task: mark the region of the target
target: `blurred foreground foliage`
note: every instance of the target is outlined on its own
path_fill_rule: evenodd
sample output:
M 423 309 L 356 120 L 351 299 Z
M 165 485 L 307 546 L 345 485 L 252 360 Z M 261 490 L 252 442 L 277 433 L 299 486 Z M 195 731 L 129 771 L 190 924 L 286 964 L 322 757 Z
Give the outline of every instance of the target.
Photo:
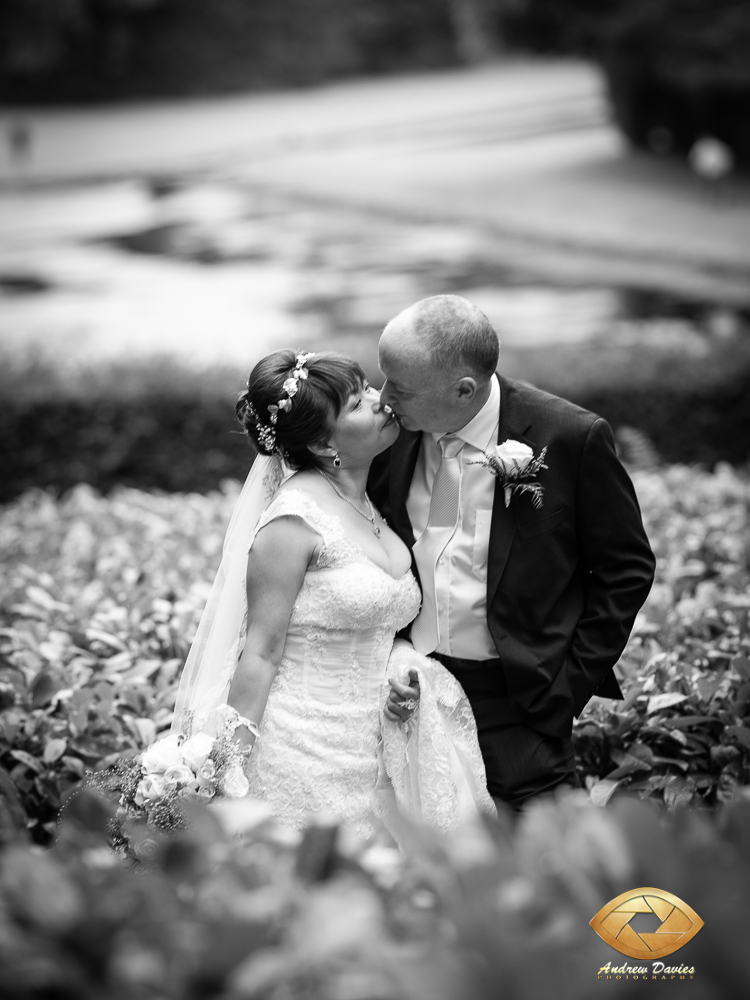
M 0 585 L 0 794 L 18 823 L 40 844 L 51 840 L 58 807 L 88 769 L 106 766 L 118 755 L 143 749 L 170 725 L 178 677 L 217 567 L 225 529 L 240 485 L 232 480 L 211 494 L 159 495 L 120 487 L 105 498 L 83 484 L 61 499 L 36 489 L 0 509 L 0 549 L 5 569 Z M 593 699 L 574 731 L 582 776 L 598 803 L 628 791 L 675 807 L 688 802 L 708 808 L 734 800 L 737 789 L 750 784 L 750 479 L 725 465 L 710 474 L 695 468 L 676 466 L 633 473 L 647 529 L 658 557 L 657 579 L 618 668 L 627 693 L 625 703 Z
M 598 810 L 578 791 L 532 805 L 516 822 L 503 814 L 498 824 L 462 829 L 455 837 L 443 839 L 406 826 L 398 832 L 403 856 L 384 839 L 362 843 L 347 830 L 312 826 L 302 836 L 275 828 L 259 804 L 246 800 L 194 808 L 189 831 L 161 839 L 145 831 L 139 875 L 125 868 L 106 846 L 107 805 L 87 791 L 71 800 L 64 813 L 58 841 L 48 852 L 32 847 L 19 838 L 0 801 L 0 959 L 6 1000 L 157 1000 L 251 1000 L 493 1000 L 498 996 L 512 1000 L 587 1000 L 624 985 L 597 981 L 601 967 L 626 961 L 587 926 L 595 913 L 616 895 L 639 886 L 665 886 L 697 911 L 705 927 L 665 965 L 689 970 L 691 998 L 745 998 L 750 982 L 748 894 L 750 890 L 750 802 L 738 801 L 710 818 L 692 811 L 671 819 L 645 803 L 627 799 Z M 650 972 L 625 986 L 660 996 L 673 995 L 679 975 L 661 974 L 632 958 Z
M 0 359 L 0 452 L 3 456 L 0 503 L 9 502 L 30 487 L 52 488 L 60 493 L 84 482 L 104 493 L 119 485 L 143 489 L 180 492 L 216 490 L 225 478 L 245 479 L 252 454 L 234 419 L 234 401 L 244 382 L 236 368 L 191 368 L 170 357 L 126 360 L 87 367 L 56 365 L 43 358 L 31 359 L 6 353 Z M 614 349 L 589 344 L 552 346 L 544 351 L 505 352 L 504 361 L 515 375 L 605 416 L 616 430 L 633 428 L 651 441 L 658 456 L 668 462 L 745 463 L 750 453 L 750 338 L 744 328 L 730 338 L 694 336 L 688 346 L 675 348 L 666 329 L 662 335 Z M 377 386 L 381 377 L 376 369 L 367 374 Z

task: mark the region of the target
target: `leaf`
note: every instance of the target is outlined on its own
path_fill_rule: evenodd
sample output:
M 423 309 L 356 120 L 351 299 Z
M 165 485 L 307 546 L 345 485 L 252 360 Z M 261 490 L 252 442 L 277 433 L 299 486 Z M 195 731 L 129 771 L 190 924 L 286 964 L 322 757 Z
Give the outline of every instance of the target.
M 37 776 L 34 780 L 34 785 L 38 795 L 44 801 L 57 813 L 62 805 L 56 780 L 48 775 L 44 776 Z
M 735 740 L 748 750 L 750 750 L 750 729 L 742 725 L 727 726 L 724 731 L 727 736 Z
M 659 755 L 654 755 L 654 764 L 668 764 L 677 767 L 683 771 L 689 771 L 689 765 L 686 761 L 676 758 L 671 758 Z
M 148 718 L 134 718 L 132 721 L 139 735 L 140 741 L 142 746 L 146 747 L 155 742 L 157 737 L 156 726 L 153 720 Z
M 68 755 L 63 755 L 61 761 L 66 767 L 80 779 L 84 778 L 86 770 L 85 766 L 79 758 Z
M 664 799 L 667 806 L 673 810 L 679 807 L 688 805 L 694 797 L 695 791 L 693 783 L 688 779 L 684 779 L 677 776 L 671 776 L 667 784 L 664 789 Z
M 683 729 L 708 723 L 713 723 L 717 722 L 716 717 L 705 715 L 688 715 L 686 716 L 675 716 L 665 720 L 664 725 L 672 729 Z
M 741 757 L 741 752 L 736 746 L 732 745 L 719 744 L 710 747 L 709 752 L 711 761 L 718 766 L 724 766 L 736 760 Z
M 127 648 L 122 640 L 118 637 L 97 628 L 88 627 L 85 634 L 87 642 L 98 642 L 103 645 L 116 649 L 118 652 L 127 651 Z
M 713 668 L 720 664 L 725 662 L 729 664 L 732 659 L 732 654 L 719 649 L 709 649 L 706 654 L 706 656 Z
M 735 714 L 739 715 L 743 714 L 743 710 L 748 701 L 750 701 L 750 682 L 746 681 L 737 689 L 734 701 L 732 705 L 732 710 Z
M 32 854 L 27 848 L 19 846 L 10 849 L 7 859 L 5 893 L 12 902 L 12 908 L 19 912 L 24 923 L 40 929 L 53 941 L 57 934 L 74 925 L 86 912 L 86 902 L 82 890 L 75 885 L 72 874 L 68 875 L 60 861 L 51 852 Z
M 128 668 L 132 662 L 132 654 L 128 651 L 124 651 L 116 654 L 107 659 L 105 667 L 107 675 L 120 673 Z
M 26 588 L 26 596 L 32 603 L 48 611 L 69 611 L 69 605 L 56 601 L 46 590 L 33 585 Z
M 14 744 L 23 723 L 25 716 L 17 712 L 10 711 L 6 711 L 0 719 L 0 730 L 8 744 Z
M 724 676 L 720 675 L 714 678 L 702 677 L 697 680 L 696 685 L 702 699 L 707 702 L 711 700 L 716 692 L 723 682 Z
M 688 747 L 688 737 L 678 728 L 668 730 L 668 738 L 678 743 L 684 747 Z
M 647 708 L 647 715 L 664 709 L 669 708 L 681 703 L 686 700 L 688 696 L 674 692 L 665 692 L 665 693 L 654 695 L 649 700 Z
M 59 674 L 47 670 L 43 670 L 35 677 L 31 687 L 32 701 L 33 708 L 39 708 L 48 705 L 52 700 L 54 696 L 63 685 Z
M 750 659 L 745 654 L 734 657 L 731 663 L 731 668 L 739 673 L 741 678 L 746 681 L 750 681 Z
M 611 757 L 619 766 L 612 772 L 607 775 L 607 780 L 614 781 L 633 773 L 652 770 L 654 755 L 650 748 L 644 744 L 635 743 L 627 750 L 612 749 Z
M 595 806 L 604 807 L 620 784 L 620 781 L 603 778 L 590 788 L 589 795 L 590 800 Z
M 13 822 L 17 829 L 21 830 L 25 828 L 26 824 L 26 814 L 16 786 L 11 777 L 5 769 L 0 766 L 0 794 L 4 797 L 8 811 Z
M 665 788 L 671 776 L 667 774 L 656 774 L 649 777 L 647 783 L 647 790 L 650 792 L 661 790 Z
M 643 690 L 643 681 L 636 681 L 629 686 L 625 696 L 622 708 L 626 710 L 632 706 Z
M 71 749 L 73 750 L 86 760 L 97 761 L 107 752 L 111 752 L 111 744 L 108 740 L 106 744 L 102 739 L 84 738 L 80 738 L 73 743 Z
M 13 749 L 15 750 L 11 750 L 11 756 L 32 770 L 40 774 L 44 772 L 45 769 L 41 762 L 35 757 L 26 751 Z
M 59 738 L 53 738 L 47 742 L 44 748 L 43 755 L 43 759 L 47 764 L 51 764 L 58 760 L 65 752 L 67 745 L 67 740 Z
M 163 662 L 159 659 L 149 658 L 142 658 L 122 674 L 123 678 L 129 681 L 136 680 L 147 679 L 157 672 Z

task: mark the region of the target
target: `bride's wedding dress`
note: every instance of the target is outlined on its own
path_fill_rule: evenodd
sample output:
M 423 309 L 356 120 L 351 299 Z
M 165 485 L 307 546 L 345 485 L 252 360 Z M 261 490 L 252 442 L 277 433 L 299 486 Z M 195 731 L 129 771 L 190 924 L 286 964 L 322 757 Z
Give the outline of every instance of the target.
M 282 659 L 272 685 L 248 769 L 250 794 L 266 801 L 281 822 L 300 829 L 317 813 L 347 821 L 369 834 L 373 816 L 383 818 L 393 801 L 406 814 L 445 832 L 456 827 L 462 818 L 479 812 L 495 813 L 488 791 L 473 716 L 461 686 L 441 664 L 421 655 L 395 636 L 418 612 L 421 594 L 410 570 L 398 580 L 372 561 L 347 537 L 340 519 L 323 511 L 309 495 L 289 487 L 277 494 L 261 516 L 250 539 L 272 519 L 292 515 L 303 519 L 323 539 L 316 564 L 308 569 L 293 608 Z M 390 676 L 405 680 L 410 667 L 418 670 L 421 700 L 411 722 L 404 725 L 388 721 L 383 714 Z

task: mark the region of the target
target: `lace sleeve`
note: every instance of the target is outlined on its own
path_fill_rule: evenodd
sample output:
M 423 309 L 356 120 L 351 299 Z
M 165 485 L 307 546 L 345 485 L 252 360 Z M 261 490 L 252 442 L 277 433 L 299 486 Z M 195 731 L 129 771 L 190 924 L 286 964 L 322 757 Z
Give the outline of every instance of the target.
M 280 517 L 293 516 L 298 517 L 311 527 L 321 538 L 323 543 L 317 559 L 318 566 L 325 562 L 325 551 L 330 542 L 332 517 L 324 513 L 311 497 L 299 490 L 290 489 L 280 492 L 264 512 L 260 518 L 250 539 L 249 548 L 251 548 L 259 531 L 267 524 Z

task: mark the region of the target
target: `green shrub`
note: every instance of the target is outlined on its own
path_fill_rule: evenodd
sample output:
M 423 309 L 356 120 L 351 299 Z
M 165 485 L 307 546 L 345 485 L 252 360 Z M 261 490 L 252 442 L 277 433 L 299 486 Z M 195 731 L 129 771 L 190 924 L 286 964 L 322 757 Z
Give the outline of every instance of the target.
M 678 803 L 713 804 L 732 799 L 736 786 L 750 783 L 750 484 L 726 466 L 709 478 L 687 467 L 675 467 L 661 471 L 636 473 L 636 484 L 645 524 L 658 561 L 656 581 L 619 664 L 626 695 L 624 703 L 594 700 L 573 730 L 583 779 L 603 798 L 622 789 L 662 799 L 672 807 Z
M 4 452 L 5 472 L 0 490 L 0 503 L 9 500 L 23 490 L 36 486 L 67 490 L 84 481 L 103 492 L 119 485 L 170 491 L 205 491 L 217 488 L 225 478 L 245 478 L 253 455 L 234 418 L 234 402 L 243 382 L 236 369 L 190 369 L 167 357 L 58 372 L 45 362 L 8 361 L 0 376 L 0 449 Z
M 46 842 L 53 835 L 56 813 L 65 794 L 81 780 L 86 770 L 103 764 L 120 754 L 146 747 L 171 720 L 177 679 L 217 567 L 225 527 L 239 489 L 230 482 L 223 493 L 164 497 L 120 489 L 107 500 L 81 485 L 60 502 L 41 492 L 30 492 L 2 512 L 0 534 L 5 572 L 0 597 L 0 784 L 37 841 Z
M 133 488 L 174 492 L 214 490 L 227 478 L 245 479 L 253 454 L 234 420 L 234 401 L 243 381 L 237 369 L 192 369 L 169 359 L 125 361 L 107 366 L 57 371 L 44 361 L 27 362 L 5 358 L 0 366 L 0 451 L 3 455 L 0 503 L 8 502 L 33 486 L 63 492 L 83 482 L 104 493 L 121 484 Z M 695 357 L 643 347 L 604 354 L 595 347 L 553 347 L 543 351 L 505 352 L 503 363 L 510 372 L 606 416 L 615 428 L 633 427 L 645 434 L 667 462 L 746 462 L 750 446 L 750 343 L 735 339 L 724 346 L 711 345 L 710 355 Z M 367 372 L 377 385 L 379 372 Z
M 218 563 L 225 529 L 240 485 L 227 482 L 223 491 L 206 495 L 157 495 L 118 487 L 106 498 L 81 485 L 61 499 L 33 490 L 0 510 L 0 548 L 5 570 L 0 586 L 0 783 L 12 807 L 42 844 L 51 838 L 57 807 L 87 768 L 102 766 L 119 754 L 143 748 L 170 724 L 178 677 Z M 574 729 L 582 777 L 603 796 L 629 789 L 674 806 L 683 800 L 714 806 L 733 797 L 735 788 L 750 783 L 750 631 L 750 552 L 748 522 L 750 483 L 727 466 L 711 474 L 687 466 L 634 472 L 635 483 L 658 562 L 656 582 L 619 666 L 627 694 L 625 703 L 594 701 Z

